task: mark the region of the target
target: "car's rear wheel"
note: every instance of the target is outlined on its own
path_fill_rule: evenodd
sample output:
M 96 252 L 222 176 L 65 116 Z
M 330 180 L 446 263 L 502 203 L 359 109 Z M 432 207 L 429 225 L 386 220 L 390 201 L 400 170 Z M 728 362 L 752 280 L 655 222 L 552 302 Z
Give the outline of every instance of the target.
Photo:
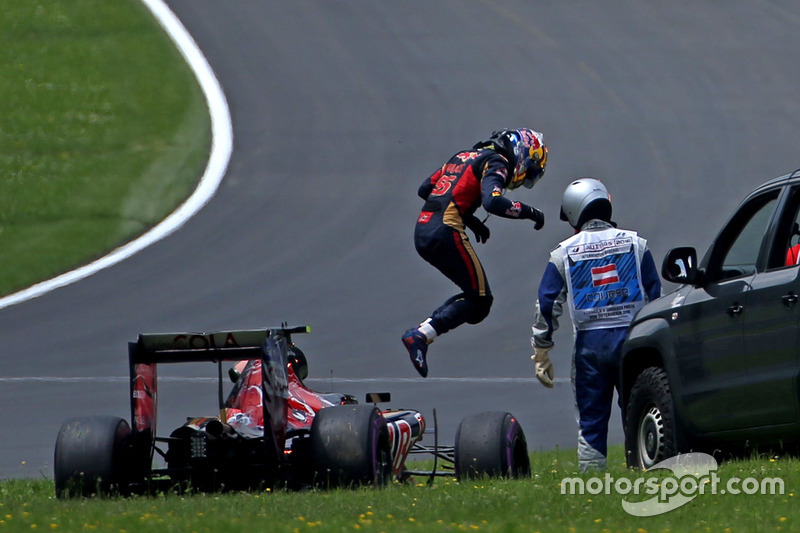
M 455 442 L 455 473 L 458 480 L 485 476 L 518 478 L 530 476 L 530 459 L 528 454 L 527 443 L 522 427 L 512 414 L 505 412 L 485 412 L 465 417 L 458 426 Z
M 363 405 L 341 405 L 322 409 L 316 414 L 311 430 L 311 443 L 316 485 L 326 487 L 351 487 L 363 485 L 384 486 L 390 481 L 392 474 L 392 460 L 391 445 L 387 423 L 376 407 Z
M 81 417 L 65 422 L 60 429 L 55 448 L 54 472 L 56 495 L 61 498 L 74 497 L 103 496 L 127 492 L 131 477 L 129 451 L 131 432 L 130 426 L 124 419 L 110 416 Z
M 664 460 L 680 453 L 678 445 L 678 431 L 669 384 L 665 371 L 658 367 L 649 367 L 640 373 L 633 384 L 627 406 L 624 423 L 626 458 L 628 466 L 634 468 L 647 469 Z

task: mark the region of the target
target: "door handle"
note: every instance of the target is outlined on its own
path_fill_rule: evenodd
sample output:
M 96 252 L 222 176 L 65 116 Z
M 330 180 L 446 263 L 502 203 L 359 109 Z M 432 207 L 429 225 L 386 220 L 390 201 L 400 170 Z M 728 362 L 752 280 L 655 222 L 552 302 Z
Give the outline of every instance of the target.
M 735 316 L 740 314 L 743 312 L 744 308 L 743 306 L 737 303 L 735 303 L 727 309 L 728 314 L 731 316 Z
M 791 292 L 781 297 L 784 304 L 788 307 L 790 307 L 797 303 L 799 298 L 797 294 L 793 292 Z

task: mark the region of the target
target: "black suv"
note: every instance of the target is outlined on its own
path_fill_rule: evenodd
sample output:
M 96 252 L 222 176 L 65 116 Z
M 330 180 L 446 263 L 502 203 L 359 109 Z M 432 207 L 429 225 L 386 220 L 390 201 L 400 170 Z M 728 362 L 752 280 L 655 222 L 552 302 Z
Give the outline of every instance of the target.
M 686 247 L 671 249 L 663 260 L 662 275 L 666 281 L 682 284 L 674 291 L 648 304 L 637 314 L 623 348 L 621 399 L 628 466 L 647 468 L 669 457 L 691 450 L 709 451 L 763 446 L 786 448 L 800 440 L 800 411 L 798 390 L 800 314 L 800 269 L 796 260 L 800 235 L 800 169 L 792 173 L 769 181 L 748 195 L 718 234 L 699 266 L 695 249 Z

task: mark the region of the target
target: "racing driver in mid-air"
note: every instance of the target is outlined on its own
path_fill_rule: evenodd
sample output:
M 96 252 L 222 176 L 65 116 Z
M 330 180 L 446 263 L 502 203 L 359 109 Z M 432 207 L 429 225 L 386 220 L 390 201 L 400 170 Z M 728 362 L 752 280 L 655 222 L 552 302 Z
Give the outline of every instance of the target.
M 417 220 L 414 236 L 415 247 L 420 256 L 435 267 L 460 288 L 461 292 L 448 299 L 418 326 L 405 331 L 402 340 L 416 369 L 423 378 L 428 375 L 427 354 L 428 346 L 435 338 L 465 323 L 478 324 L 488 315 L 493 300 L 486 275 L 467 235 L 466 228 L 470 228 L 478 242 L 485 243 L 490 235 L 489 228 L 474 215 L 480 205 L 487 213 L 506 218 L 532 220 L 537 231 L 544 225 L 544 215 L 540 210 L 517 201 L 511 201 L 503 196 L 505 189 L 516 189 L 521 185 L 529 189 L 543 176 L 549 153 L 541 133 L 525 128 L 496 130 L 488 140 L 479 142 L 470 149 L 460 151 L 422 183 L 417 193 L 425 202 Z

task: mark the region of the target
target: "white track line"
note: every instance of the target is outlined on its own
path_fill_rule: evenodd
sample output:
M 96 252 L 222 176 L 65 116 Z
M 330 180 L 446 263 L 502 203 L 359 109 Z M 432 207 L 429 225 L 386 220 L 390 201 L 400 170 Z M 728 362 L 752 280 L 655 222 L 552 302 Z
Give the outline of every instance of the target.
M 142 236 L 114 250 L 107 255 L 89 264 L 0 299 L 0 309 L 8 307 L 43 295 L 55 289 L 74 283 L 122 261 L 174 232 L 208 203 L 216 192 L 226 171 L 233 147 L 233 134 L 230 113 L 223 91 L 210 66 L 195 42 L 183 25 L 162 0 L 141 0 L 150 10 L 173 41 L 193 71 L 206 97 L 211 120 L 212 144 L 208 162 L 204 173 L 197 188 L 189 198 L 164 220 Z

